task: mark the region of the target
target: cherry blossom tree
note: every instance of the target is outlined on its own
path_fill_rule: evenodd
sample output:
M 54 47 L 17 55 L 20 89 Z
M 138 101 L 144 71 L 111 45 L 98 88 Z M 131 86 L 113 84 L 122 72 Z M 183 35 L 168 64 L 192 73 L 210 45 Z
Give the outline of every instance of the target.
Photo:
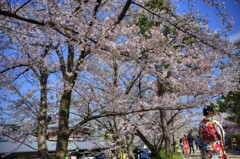
M 58 134 L 56 152 L 56 159 L 65 158 L 67 151 L 68 139 L 71 134 L 89 121 L 104 117 L 113 116 L 111 123 L 117 123 L 124 119 L 120 116 L 152 110 L 160 111 L 161 127 L 168 156 L 170 152 L 170 141 L 168 121 L 168 110 L 179 110 L 197 107 L 210 101 L 211 97 L 236 89 L 237 82 L 230 82 L 224 73 L 232 74 L 235 66 L 229 65 L 220 66 L 221 62 L 228 63 L 232 61 L 240 62 L 234 51 L 233 45 L 221 39 L 219 32 L 212 32 L 208 27 L 206 21 L 194 13 L 179 15 L 175 13 L 176 7 L 168 0 L 151 1 L 133 0 L 121 1 L 104 1 L 100 0 L 92 1 L 79 1 L 75 0 L 69 1 L 49 1 L 45 0 L 39 1 L 30 0 L 26 1 L 5 1 L 1 2 L 0 14 L 1 18 L 1 35 L 4 36 L 1 47 L 7 51 L 1 58 L 1 79 L 7 87 L 6 82 L 11 81 L 11 85 L 15 87 L 14 79 L 21 77 L 31 72 L 31 80 L 37 81 L 36 89 L 40 91 L 39 104 L 37 114 L 39 137 L 39 150 L 42 154 L 40 158 L 47 158 L 47 148 L 44 144 L 46 140 L 45 136 L 48 122 L 47 113 L 49 108 L 47 104 L 50 100 L 47 95 L 50 88 L 49 83 L 57 81 L 55 88 L 58 88 L 56 93 L 59 98 L 53 99 L 59 106 L 57 118 L 58 126 Z M 69 128 L 69 119 L 74 116 L 80 121 L 74 126 Z M 137 86 L 141 76 L 144 80 L 144 86 Z M 12 60 L 7 58 L 12 54 L 18 58 Z M 10 46 L 14 46 L 15 52 L 11 52 Z M 18 65 L 17 60 L 21 60 L 23 66 Z M 13 62 L 9 67 L 5 61 Z M 114 131 L 119 131 L 119 124 Z M 227 90 L 223 86 L 231 86 Z M 215 2 L 213 6 L 220 6 Z M 214 1 L 205 1 L 209 3 Z M 220 79 L 221 75 L 225 77 Z M 12 72 L 14 76 L 10 76 Z
M 113 142 L 117 145 L 115 151 L 116 156 L 120 155 L 121 149 L 123 145 L 129 141 L 124 137 L 126 134 L 123 130 L 127 126 L 123 116 L 128 114 L 130 114 L 126 112 L 131 112 L 128 107 L 130 103 L 134 104 L 134 96 L 131 95 L 132 90 L 136 89 L 135 84 L 141 76 L 142 69 L 137 67 L 130 63 L 125 65 L 123 64 L 119 65 L 119 61 L 112 55 L 112 61 L 107 62 L 103 62 L 101 58 L 99 58 L 100 62 L 96 59 L 91 62 L 92 70 L 89 69 L 88 73 L 92 73 L 86 80 L 82 81 L 78 81 L 76 92 L 78 92 L 75 96 L 81 96 L 81 98 L 74 98 L 74 103 L 84 103 L 85 107 L 76 104 L 75 110 L 80 111 L 77 113 L 83 122 L 85 117 L 85 119 L 93 117 L 97 118 L 106 116 L 105 118 L 97 120 L 103 128 L 107 129 L 108 137 Z M 137 109 L 131 111 L 133 112 L 140 111 L 145 111 L 143 110 L 135 110 Z M 131 74 L 126 70 L 131 70 Z M 117 114 L 122 116 L 116 116 Z M 132 98 L 132 101 L 129 100 Z
M 43 1 L 38 3 L 34 1 L 28 1 L 24 3 L 15 4 L 7 1 L 5 1 L 0 4 L 4 7 L 0 10 L 5 19 L 2 22 L 4 30 L 8 31 L 10 35 L 16 30 L 20 33 L 22 29 L 25 33 L 31 37 L 35 33 L 35 37 L 42 33 L 46 33 L 39 36 L 44 39 L 45 42 L 50 43 L 54 41 L 51 46 L 56 54 L 55 58 L 59 59 L 60 68 L 59 70 L 62 74 L 64 84 L 63 85 L 63 91 L 61 95 L 59 115 L 59 121 L 58 140 L 56 154 L 56 158 L 64 158 L 67 146 L 69 134 L 68 127 L 69 111 L 71 102 L 72 88 L 73 88 L 78 75 L 80 65 L 83 63 L 85 57 L 90 53 L 90 49 L 94 44 L 98 43 L 97 39 L 106 38 L 105 35 L 100 31 L 106 32 L 113 26 L 117 25 L 123 18 L 132 1 L 127 1 L 123 9 L 117 8 L 116 6 L 112 5 L 112 2 L 106 2 L 102 3 L 101 1 L 93 2 L 78 2 L 74 1 L 68 3 L 63 1 L 58 3 Z M 114 11 L 117 13 L 118 9 L 122 12 L 115 18 L 117 20 L 109 20 L 113 17 L 110 13 Z M 61 50 L 67 48 L 67 60 Z M 107 14 L 102 17 L 106 20 L 101 23 L 101 15 L 105 13 Z M 102 10 L 97 17 L 97 12 L 99 11 L 100 5 Z M 93 34 L 91 28 L 97 29 L 97 31 Z M 64 17 L 71 18 L 71 22 L 68 20 L 64 20 Z M 113 8 L 108 9 L 108 5 Z M 66 12 L 62 12 L 64 7 Z M 77 51 L 73 50 L 78 47 Z M 13 24 L 17 22 L 17 26 Z M 76 56 L 74 52 L 78 52 Z M 23 38 L 30 38 L 27 36 Z M 120 6 L 123 3 L 119 3 Z M 78 23 L 80 19 L 81 23 Z M 75 16 L 71 15 L 75 14 Z
M 48 108 L 47 104 L 48 102 L 47 96 L 48 84 L 48 79 L 50 72 L 46 58 L 50 58 L 51 60 L 51 55 L 47 53 L 49 53 L 50 47 L 48 46 L 43 47 L 34 39 L 24 37 L 22 34 L 17 34 L 8 38 L 4 39 L 5 43 L 14 42 L 11 47 L 7 48 L 3 48 L 3 52 L 6 49 L 12 53 L 8 52 L 1 54 L 1 68 L 2 66 L 1 75 L 1 81 L 5 89 L 10 91 L 8 93 L 12 94 L 16 94 L 16 99 L 12 101 L 11 97 L 7 96 L 11 100 L 3 100 L 12 103 L 10 109 L 17 110 L 12 118 L 14 118 L 28 122 L 24 124 L 30 124 L 26 119 L 31 120 L 31 118 L 36 118 L 38 122 L 38 128 L 34 127 L 25 131 L 25 135 L 31 134 L 31 131 L 35 131 L 38 135 L 39 153 L 43 158 L 47 157 L 47 151 L 46 138 L 47 126 L 50 120 L 47 114 Z M 24 87 L 28 84 L 34 88 L 26 90 Z M 39 99 L 34 96 L 38 93 L 40 97 Z M 26 84 L 22 85 L 22 82 Z M 35 123 L 31 123 L 33 125 Z

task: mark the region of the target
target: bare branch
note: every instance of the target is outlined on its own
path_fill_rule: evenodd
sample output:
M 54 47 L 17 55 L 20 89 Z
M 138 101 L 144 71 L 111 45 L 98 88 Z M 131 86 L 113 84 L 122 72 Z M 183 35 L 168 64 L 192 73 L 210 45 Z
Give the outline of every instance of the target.
M 56 52 L 60 61 L 61 69 L 61 73 L 62 71 L 64 78 L 66 75 L 66 71 L 65 62 L 62 54 L 57 48 Z
M 30 70 L 30 68 L 25 69 L 23 72 L 22 72 L 17 75 L 17 78 L 16 76 L 12 82 L 14 82 L 16 80 L 22 75 Z
M 8 11 L 6 11 L 0 10 L 0 15 L 2 15 L 14 18 L 27 22 L 38 25 L 44 26 L 46 24 L 44 23 L 33 19 L 27 18 L 22 17 L 14 13 L 12 13 Z
M 30 2 L 33 0 L 29 0 L 26 2 L 15 11 L 15 14 L 22 8 Z
M 129 94 L 129 93 L 131 89 L 134 85 L 141 75 L 142 73 L 142 69 L 139 74 L 135 77 L 134 76 L 130 84 L 127 88 L 125 92 L 125 94 Z
M 214 0 L 211 0 L 212 4 L 214 5 L 218 12 L 228 24 L 231 24 L 228 20 L 220 10 L 216 3 L 215 4 Z
M 0 74 L 2 74 L 10 70 L 17 69 L 15 68 L 30 66 L 27 64 L 18 64 L 20 65 L 15 65 L 5 69 L 0 72 Z
M 83 120 L 69 130 L 70 134 L 71 133 L 78 129 L 83 125 L 90 121 L 105 117 L 117 116 L 121 116 L 126 115 L 138 113 L 151 111 L 168 110 L 180 110 L 192 108 L 196 107 L 192 105 L 190 106 L 182 105 L 180 106 L 175 108 L 171 107 L 164 107 L 148 108 L 141 108 L 137 110 L 131 110 L 124 112 L 125 111 L 121 112 L 122 111 L 116 112 L 112 112 L 104 111 L 98 115 L 85 117 L 84 120 Z
M 132 2 L 132 0 L 127 0 L 127 3 L 126 1 L 125 5 L 117 19 L 117 22 L 116 20 L 115 25 L 120 23 L 121 21 L 124 17 L 130 6 Z

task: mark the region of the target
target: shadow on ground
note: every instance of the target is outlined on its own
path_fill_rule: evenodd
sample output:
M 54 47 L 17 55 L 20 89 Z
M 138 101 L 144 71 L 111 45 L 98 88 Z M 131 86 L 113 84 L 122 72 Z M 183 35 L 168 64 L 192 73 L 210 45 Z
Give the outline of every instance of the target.
M 226 152 L 230 154 L 236 155 L 240 155 L 240 151 L 237 151 L 233 149 L 226 149 Z M 239 158 L 240 158 L 240 157 L 239 156 Z

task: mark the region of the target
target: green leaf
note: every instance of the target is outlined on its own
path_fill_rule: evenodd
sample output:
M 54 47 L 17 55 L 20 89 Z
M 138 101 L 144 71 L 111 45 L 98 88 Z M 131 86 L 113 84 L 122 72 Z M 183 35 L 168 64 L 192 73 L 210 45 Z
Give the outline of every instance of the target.
M 147 31 L 152 28 L 155 24 L 156 23 L 152 20 L 151 20 L 147 17 L 143 15 L 144 16 L 142 16 L 139 18 L 138 23 L 140 30 L 141 34 L 145 35 L 146 31 Z
M 145 2 L 144 3 L 145 7 L 148 7 L 149 9 L 159 11 L 165 10 L 168 8 L 164 7 L 164 5 L 162 4 L 164 4 L 166 0 L 161 0 L 155 1 L 157 0 L 153 0 Z
M 224 95 L 219 99 L 217 100 L 217 104 L 215 104 L 219 112 L 229 112 L 233 115 L 227 117 L 227 120 L 240 124 L 240 116 L 239 118 L 240 111 L 240 91 L 236 91 L 234 92 L 230 92 L 226 95 L 224 97 Z

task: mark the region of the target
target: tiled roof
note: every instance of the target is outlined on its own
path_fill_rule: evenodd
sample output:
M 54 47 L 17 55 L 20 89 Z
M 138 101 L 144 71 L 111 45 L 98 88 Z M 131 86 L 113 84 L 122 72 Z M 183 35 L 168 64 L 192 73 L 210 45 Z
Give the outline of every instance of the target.
M 85 141 L 82 142 L 78 141 L 70 141 L 68 147 L 69 150 L 77 150 L 75 149 L 82 150 L 86 150 L 101 149 L 108 148 L 108 146 L 107 142 L 103 141 L 101 142 Z
M 0 140 L 0 154 L 9 153 L 15 153 L 32 152 L 37 152 L 38 148 L 37 147 L 37 138 L 35 137 L 31 137 L 31 141 L 26 142 L 22 143 L 12 140 L 11 139 L 7 137 L 2 137 L 1 135 Z M 56 147 L 56 143 L 55 142 L 47 141 L 47 144 L 49 151 L 55 151 Z M 24 144 L 25 143 L 27 144 Z
M 36 150 L 36 146 L 32 144 L 28 144 L 32 146 L 32 148 L 30 148 L 30 147 L 20 143 L 14 141 L 9 139 L 10 138 L 5 137 L 1 137 L 0 140 L 0 154 L 6 153 L 10 153 L 15 152 L 15 153 L 24 152 L 35 152 Z
M 25 144 L 24 144 L 17 142 L 14 141 L 9 138 L 0 136 L 0 154 L 11 153 L 16 153 L 33 152 L 37 152 L 37 138 L 35 137 L 30 137 L 31 139 L 31 141 L 30 141 Z M 78 141 L 69 141 L 68 147 L 68 151 L 79 150 L 85 150 L 102 149 L 107 148 L 107 146 L 106 142 L 96 142 L 86 141 L 82 142 Z M 56 142 L 54 141 L 47 141 L 48 150 L 53 152 L 54 151 L 56 150 Z
M 20 120 L 11 120 L 13 121 L 4 122 L 6 123 L 1 123 L 1 125 L 6 125 L 6 126 L 10 125 L 14 126 L 12 125 L 17 126 L 21 126 L 22 124 Z

